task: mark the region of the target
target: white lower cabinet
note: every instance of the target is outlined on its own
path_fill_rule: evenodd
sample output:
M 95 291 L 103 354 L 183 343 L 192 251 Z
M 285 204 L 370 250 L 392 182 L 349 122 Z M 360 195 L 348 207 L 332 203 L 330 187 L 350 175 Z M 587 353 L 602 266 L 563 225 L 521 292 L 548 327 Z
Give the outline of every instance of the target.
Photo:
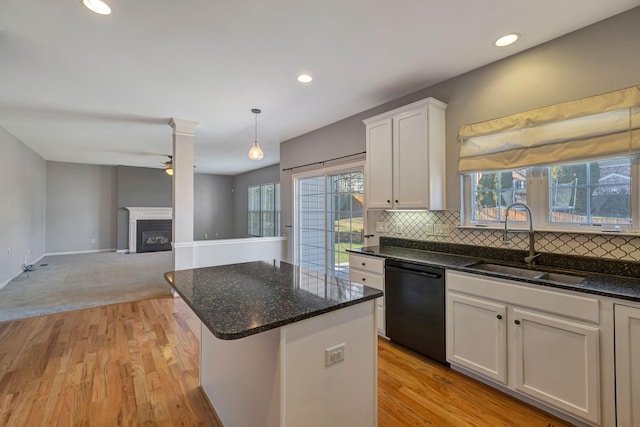
M 615 309 L 615 349 L 617 418 L 619 427 L 640 427 L 640 308 L 616 304 Z
M 600 425 L 601 413 L 599 323 L 599 301 L 595 298 L 524 285 L 516 282 L 477 275 L 447 271 L 447 360 L 454 366 L 459 366 L 525 396 L 594 425 Z
M 447 324 L 451 326 L 447 328 L 447 341 L 448 361 L 472 370 L 498 382 L 506 384 L 506 351 L 507 347 L 505 322 L 506 316 L 506 305 L 466 296 L 451 292 L 447 296 L 447 311 L 448 315 Z
M 522 309 L 514 308 L 512 317 L 514 333 L 513 347 L 515 370 L 514 389 L 536 399 L 554 406 L 566 412 L 598 424 L 600 419 L 599 354 L 599 331 L 597 327 L 585 325 L 554 316 L 537 313 Z
M 380 290 L 384 292 L 384 258 L 350 253 L 349 258 L 349 277 L 350 281 L 363 284 L 376 289 Z M 380 334 L 385 335 L 385 319 L 384 296 L 376 299 L 376 323 L 377 329 Z

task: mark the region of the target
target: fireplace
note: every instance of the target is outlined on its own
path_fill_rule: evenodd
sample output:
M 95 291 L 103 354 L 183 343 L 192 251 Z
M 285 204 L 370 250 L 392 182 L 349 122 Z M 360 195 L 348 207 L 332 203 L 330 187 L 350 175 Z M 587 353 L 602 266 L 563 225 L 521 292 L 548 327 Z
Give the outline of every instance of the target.
M 129 245 L 128 252 L 133 253 L 140 252 L 142 234 L 138 232 L 138 224 L 144 222 L 151 223 L 155 225 L 164 223 L 163 228 L 154 230 L 163 232 L 155 236 L 150 234 L 146 234 L 148 245 L 152 245 L 151 251 L 159 250 L 171 250 L 171 241 L 172 207 L 125 207 L 129 212 Z M 161 249 L 159 248 L 159 244 L 166 245 Z M 152 228 L 145 231 L 154 231 Z M 168 242 L 164 241 L 168 238 Z M 168 233 L 167 230 L 167 223 L 168 225 Z
M 169 251 L 173 248 L 171 247 L 172 231 L 172 220 L 137 220 L 136 253 L 147 252 Z

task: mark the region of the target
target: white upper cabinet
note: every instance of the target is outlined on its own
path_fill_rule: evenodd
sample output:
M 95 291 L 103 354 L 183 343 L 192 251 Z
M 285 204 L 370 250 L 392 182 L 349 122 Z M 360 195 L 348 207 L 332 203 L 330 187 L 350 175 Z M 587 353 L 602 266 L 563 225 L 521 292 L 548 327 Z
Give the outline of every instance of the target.
M 366 128 L 366 207 L 376 209 L 428 209 L 439 210 L 445 208 L 445 110 L 447 105 L 433 98 L 428 98 L 365 120 Z

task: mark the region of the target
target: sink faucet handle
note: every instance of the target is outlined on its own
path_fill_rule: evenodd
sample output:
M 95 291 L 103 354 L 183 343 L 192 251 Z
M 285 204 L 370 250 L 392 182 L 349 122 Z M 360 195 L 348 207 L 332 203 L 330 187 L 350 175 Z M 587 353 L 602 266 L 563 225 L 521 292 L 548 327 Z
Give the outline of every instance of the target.
M 529 264 L 533 264 L 536 258 L 537 258 L 541 255 L 539 253 L 532 256 L 528 256 L 524 258 L 525 263 Z

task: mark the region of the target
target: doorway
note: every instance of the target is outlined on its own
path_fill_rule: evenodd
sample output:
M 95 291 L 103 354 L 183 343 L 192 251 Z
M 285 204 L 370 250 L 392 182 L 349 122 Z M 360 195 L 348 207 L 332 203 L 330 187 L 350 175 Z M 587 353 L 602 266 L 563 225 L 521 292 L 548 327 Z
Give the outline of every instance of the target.
M 349 256 L 347 250 L 362 247 L 365 227 L 364 220 L 364 179 L 362 163 L 333 168 L 329 168 L 294 177 L 296 214 L 295 255 L 296 264 L 309 270 L 348 279 Z

